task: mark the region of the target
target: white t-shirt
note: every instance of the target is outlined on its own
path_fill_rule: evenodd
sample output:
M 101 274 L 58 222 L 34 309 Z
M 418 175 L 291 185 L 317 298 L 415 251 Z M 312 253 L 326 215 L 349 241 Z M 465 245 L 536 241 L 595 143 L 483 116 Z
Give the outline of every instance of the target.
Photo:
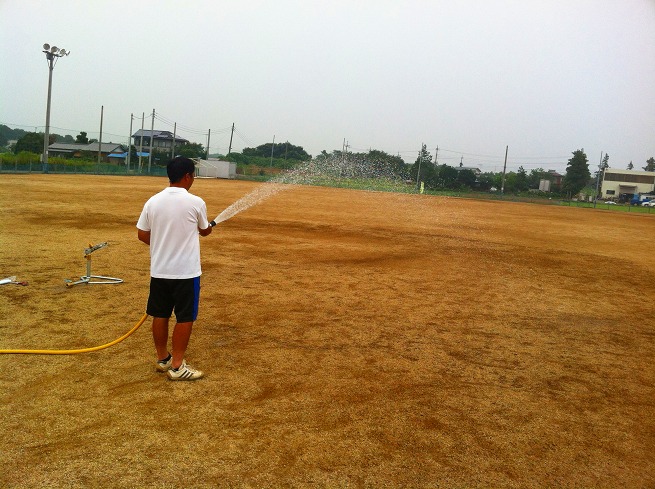
M 143 231 L 150 231 L 151 276 L 155 278 L 180 279 L 193 278 L 201 275 L 200 250 L 198 229 L 205 229 L 209 226 L 205 201 L 199 197 L 189 193 L 186 189 L 178 187 L 167 187 L 147 201 L 137 223 L 136 227 Z

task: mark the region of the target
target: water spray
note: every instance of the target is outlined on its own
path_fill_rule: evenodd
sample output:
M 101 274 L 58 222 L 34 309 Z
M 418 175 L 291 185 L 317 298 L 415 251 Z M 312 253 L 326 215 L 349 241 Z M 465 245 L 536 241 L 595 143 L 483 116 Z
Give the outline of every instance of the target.
M 271 183 L 266 183 L 249 193 L 232 204 L 222 211 L 212 222 L 214 226 L 232 217 L 238 213 L 255 205 L 284 189 L 284 185 L 278 182 L 273 182 Z
M 220 213 L 210 224 L 214 226 L 259 203 L 283 190 L 293 188 L 293 185 L 318 185 L 349 186 L 343 184 L 349 182 L 358 182 L 353 188 L 368 190 L 390 190 L 404 193 L 408 191 L 404 176 L 390 162 L 373 160 L 364 155 L 349 155 L 332 155 L 325 157 L 320 157 L 303 163 L 290 170 L 285 172 L 270 180 L 235 202 Z

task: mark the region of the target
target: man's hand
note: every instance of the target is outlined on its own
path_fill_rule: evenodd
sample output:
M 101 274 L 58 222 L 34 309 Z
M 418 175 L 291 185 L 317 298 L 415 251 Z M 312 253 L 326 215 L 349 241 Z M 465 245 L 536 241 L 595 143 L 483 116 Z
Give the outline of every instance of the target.
M 200 235 L 204 237 L 205 236 L 207 236 L 212 233 L 213 227 L 211 224 L 205 229 L 204 230 L 199 228 L 198 230 Z

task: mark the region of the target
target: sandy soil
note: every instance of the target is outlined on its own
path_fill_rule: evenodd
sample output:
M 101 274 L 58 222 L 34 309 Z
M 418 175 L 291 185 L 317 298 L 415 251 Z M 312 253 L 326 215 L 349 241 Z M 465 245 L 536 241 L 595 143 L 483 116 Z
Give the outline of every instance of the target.
M 211 236 L 202 239 L 203 268 L 201 309 L 188 352 L 188 362 L 206 372 L 206 378 L 194 383 L 171 382 L 155 371 L 149 319 L 133 336 L 111 348 L 78 356 L 0 355 L 1 486 L 8 488 L 64 487 L 455 487 L 655 487 L 655 284 L 655 217 L 598 210 L 293 186 L 219 225 Z M 163 178 L 53 175 L 0 175 L 0 278 L 14 274 L 29 286 L 0 285 L 0 349 L 82 348 L 104 344 L 126 333 L 143 315 L 148 291 L 149 249 L 136 239 L 135 223 L 145 200 L 168 184 Z M 192 191 L 206 200 L 211 218 L 261 183 L 197 179 Z M 109 246 L 92 254 L 92 274 L 123 278 L 123 284 L 65 286 L 64 281 L 86 274 L 85 247 L 106 241 Z

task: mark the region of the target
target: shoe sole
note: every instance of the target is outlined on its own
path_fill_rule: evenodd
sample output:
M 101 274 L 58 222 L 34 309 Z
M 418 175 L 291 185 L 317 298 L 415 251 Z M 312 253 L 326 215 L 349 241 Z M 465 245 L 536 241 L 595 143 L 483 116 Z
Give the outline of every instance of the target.
M 204 373 L 199 376 L 194 376 L 194 374 L 186 373 L 178 377 L 174 377 L 169 374 L 170 375 L 167 375 L 168 379 L 172 381 L 193 381 L 198 380 L 204 377 Z

